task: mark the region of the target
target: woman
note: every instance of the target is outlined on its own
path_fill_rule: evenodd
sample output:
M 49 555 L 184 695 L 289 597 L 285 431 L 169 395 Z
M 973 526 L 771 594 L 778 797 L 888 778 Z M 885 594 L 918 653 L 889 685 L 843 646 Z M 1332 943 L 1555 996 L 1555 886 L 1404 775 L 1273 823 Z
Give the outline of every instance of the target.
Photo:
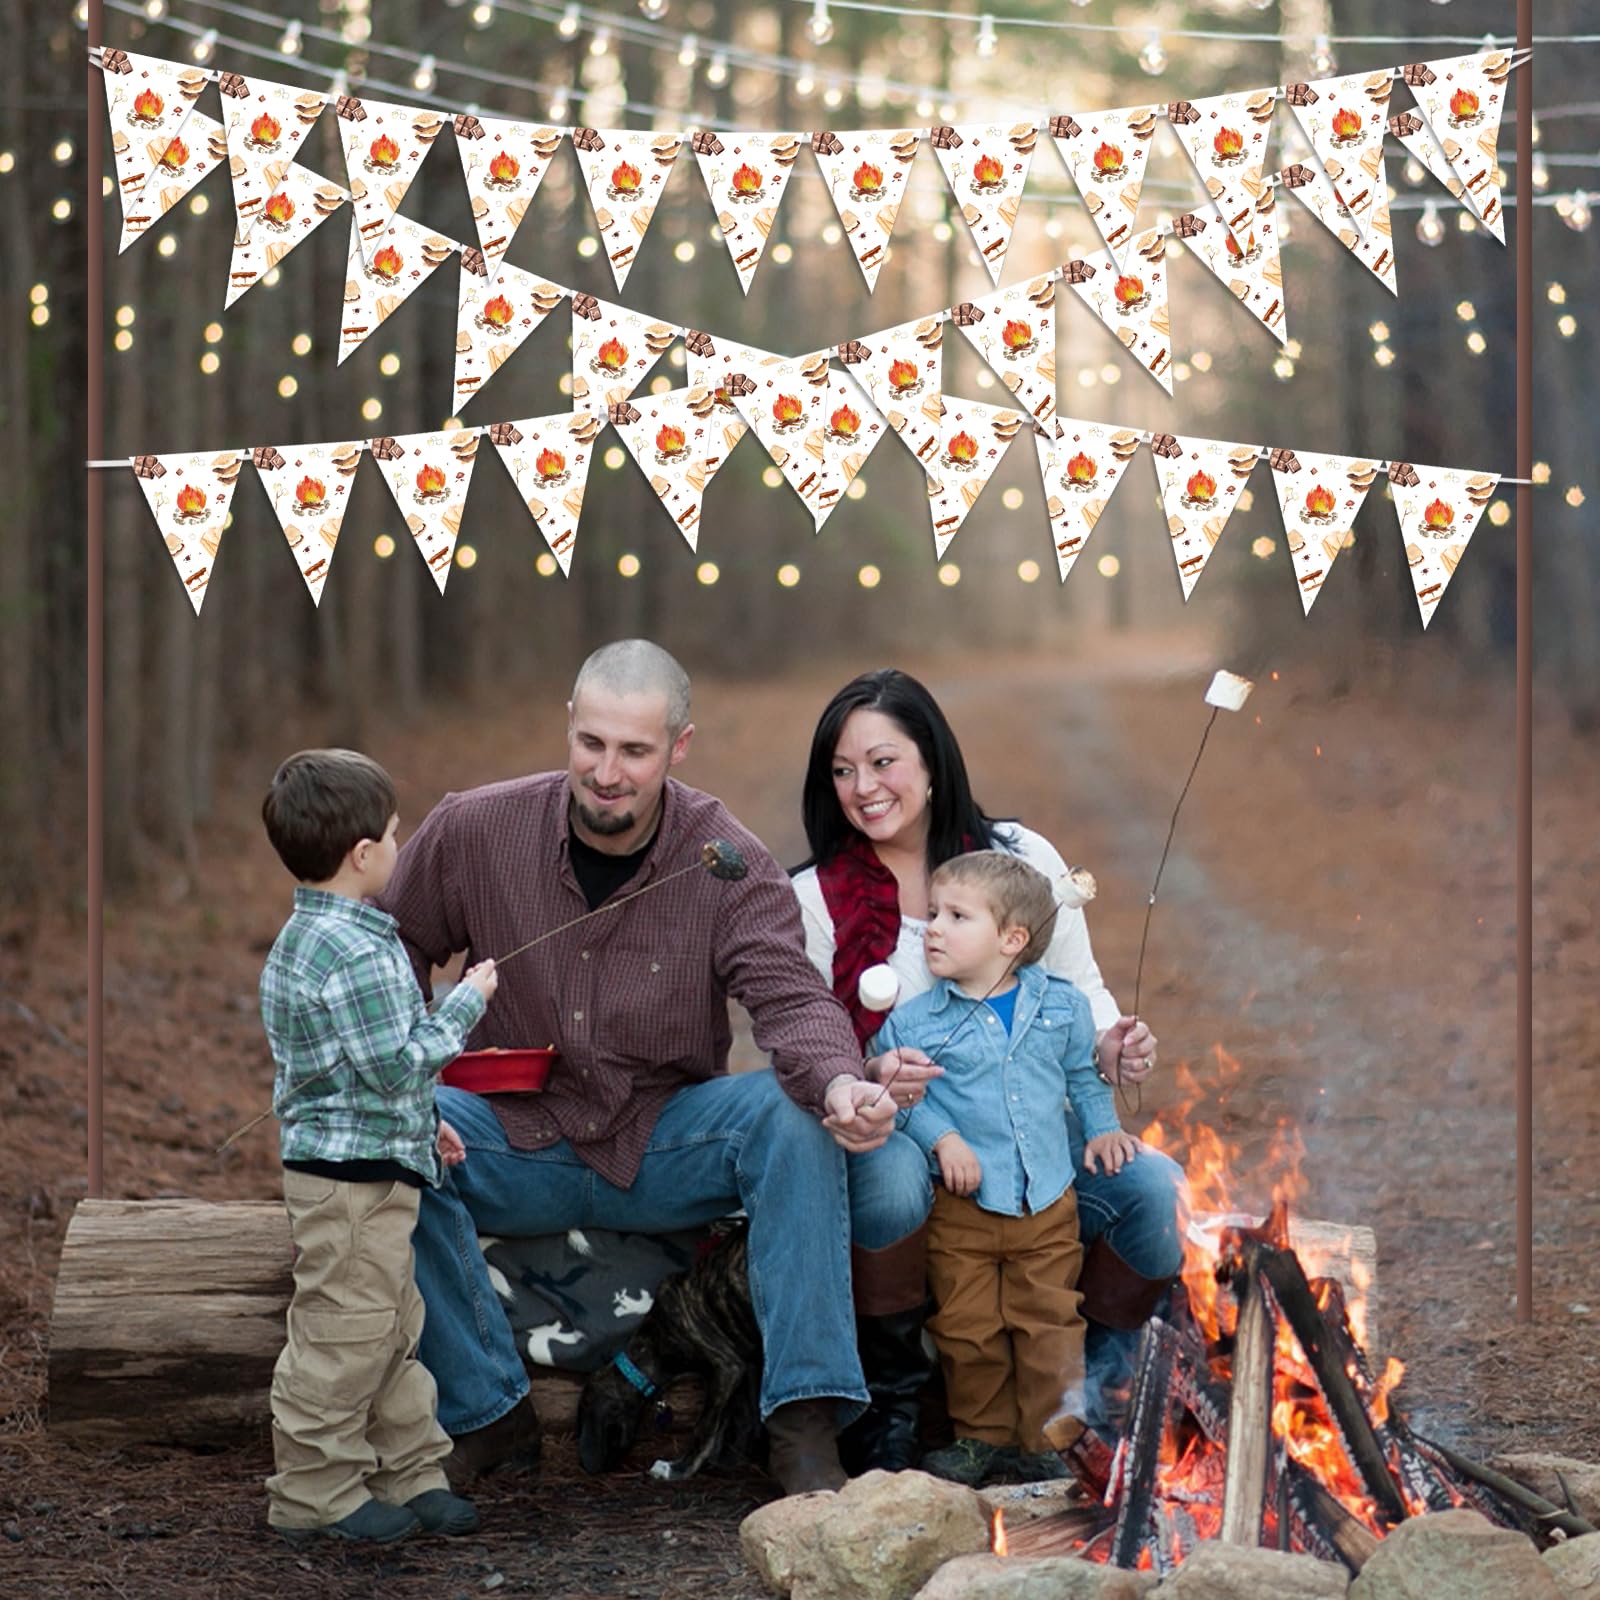
M 937 703 L 922 684 L 901 671 L 885 669 L 861 675 L 838 692 L 822 714 L 813 737 L 801 804 L 811 856 L 793 876 L 805 923 L 808 954 L 850 1013 L 863 1046 L 883 1019 L 860 1003 L 857 983 L 866 967 L 885 962 L 897 973 L 902 1000 L 932 986 L 921 946 L 931 870 L 968 849 L 1011 850 L 1057 883 L 1068 869 L 1050 842 L 1017 823 L 989 818 L 974 801 L 959 744 Z M 1085 1262 L 1079 1284 L 1089 1325 L 1087 1421 L 1105 1421 L 1099 1390 L 1120 1390 L 1128 1377 L 1136 1334 L 1182 1265 L 1178 1221 L 1183 1181 L 1175 1162 L 1146 1147 L 1117 1173 L 1086 1171 L 1081 1127 L 1069 1116 Z M 914 1396 L 928 1370 L 922 1347 L 924 1233 L 883 1250 L 857 1250 L 854 1263 L 861 1355 L 874 1405 L 860 1424 L 871 1465 L 912 1465 L 916 1414 Z M 1109 1082 L 1139 1083 L 1154 1069 L 1156 1040 L 1143 1021 L 1121 1016 L 1095 963 L 1082 910 L 1061 908 L 1043 966 L 1077 984 L 1090 1002 L 1098 1032 L 1096 1062 Z M 869 1060 L 868 1077 L 887 1084 L 902 1107 L 917 1103 L 937 1067 L 922 1051 L 901 1048 Z M 852 1202 L 885 1182 L 906 1182 L 905 1135 L 896 1135 L 882 1150 L 850 1159 Z M 920 1180 L 932 1191 L 924 1162 Z

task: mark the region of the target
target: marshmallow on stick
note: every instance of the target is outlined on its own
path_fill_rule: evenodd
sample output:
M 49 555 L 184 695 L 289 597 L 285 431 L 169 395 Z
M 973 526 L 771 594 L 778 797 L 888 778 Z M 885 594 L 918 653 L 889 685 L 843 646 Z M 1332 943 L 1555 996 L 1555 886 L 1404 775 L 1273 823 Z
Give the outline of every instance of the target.
M 889 1012 L 899 999 L 900 985 L 899 978 L 887 963 L 879 963 L 864 969 L 858 981 L 858 997 L 863 1007 L 874 1012 Z

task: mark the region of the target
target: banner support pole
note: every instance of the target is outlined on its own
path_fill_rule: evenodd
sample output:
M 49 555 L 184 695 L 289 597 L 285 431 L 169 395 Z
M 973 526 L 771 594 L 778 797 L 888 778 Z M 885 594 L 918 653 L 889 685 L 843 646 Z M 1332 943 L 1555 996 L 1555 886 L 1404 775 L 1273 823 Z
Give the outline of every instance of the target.
M 90 470 L 86 490 L 86 711 L 87 1121 L 87 1194 L 93 1198 L 103 1196 L 104 974 L 104 477 Z M 104 407 L 103 168 L 106 119 L 101 106 L 103 76 L 91 57 L 87 64 L 86 193 L 86 239 L 87 455 L 91 462 L 104 453 Z M 90 51 L 103 47 L 103 0 L 89 0 L 86 21 Z

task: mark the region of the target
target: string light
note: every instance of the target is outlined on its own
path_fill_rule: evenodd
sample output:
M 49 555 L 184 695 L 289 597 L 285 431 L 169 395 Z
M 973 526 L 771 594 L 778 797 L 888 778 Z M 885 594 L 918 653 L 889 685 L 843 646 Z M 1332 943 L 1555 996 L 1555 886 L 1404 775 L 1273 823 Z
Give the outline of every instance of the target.
M 834 36 L 834 24 L 829 11 L 827 0 L 814 0 L 812 13 L 806 25 L 806 34 L 813 44 L 820 46 L 828 44 Z
M 684 36 L 677 55 L 678 64 L 687 69 L 693 69 L 698 59 L 698 41 L 696 35 L 690 34 Z
M 1590 225 L 1591 213 L 1588 194 L 1579 193 L 1575 198 L 1571 207 L 1563 219 L 1568 227 L 1578 232 L 1586 231 Z
M 815 90 L 816 85 L 814 76 L 809 72 L 802 72 L 796 79 L 794 85 L 795 96 L 800 99 L 808 98 Z
M 606 55 L 610 49 L 611 35 L 609 28 L 601 25 L 592 35 L 589 46 L 589 53 L 593 56 L 598 57 Z
M 455 555 L 455 564 L 458 568 L 469 569 L 476 565 L 477 555 L 474 545 L 463 544 L 457 547 Z
M 787 588 L 795 587 L 800 581 L 800 569 L 792 563 L 786 563 L 778 568 L 776 576 L 780 586 Z
M 213 57 L 218 37 L 216 28 L 207 28 L 194 45 L 191 52 L 194 60 L 198 63 L 209 62 Z
M 433 88 L 436 76 L 436 57 L 430 53 L 424 55 L 412 78 L 412 84 L 418 91 L 425 92 Z
M 857 575 L 857 582 L 861 587 L 869 590 L 877 587 L 881 579 L 880 569 L 874 565 L 866 564 L 859 569 Z
M 552 577 L 559 569 L 559 565 L 554 556 L 548 550 L 540 553 L 535 562 L 535 569 L 539 576 L 546 578 Z
M 1018 564 L 1017 575 L 1022 582 L 1030 584 L 1036 582 L 1040 575 L 1040 568 L 1038 563 L 1031 559 L 1025 559 Z
M 380 560 L 386 560 L 394 555 L 396 548 L 396 543 L 392 536 L 384 533 L 376 537 L 373 542 L 374 552 Z
M 146 0 L 144 7 L 145 16 L 152 21 L 159 21 L 165 17 L 167 9 L 166 0 Z
M 564 39 L 570 40 L 577 34 L 580 23 L 580 13 L 578 4 L 568 4 L 564 9 L 556 27 L 557 34 Z
M 955 563 L 942 563 L 938 570 L 938 580 L 942 586 L 953 587 L 959 583 L 961 579 L 960 569 Z
M 713 586 L 718 580 L 720 576 L 720 570 L 714 562 L 707 561 L 699 564 L 696 570 L 696 578 L 699 583 L 707 587 Z
M 564 94 L 551 100 L 547 108 L 548 115 L 551 121 L 558 124 L 564 124 L 569 114 L 570 108 L 568 97 Z
M 668 0 L 639 0 L 639 10 L 648 19 L 655 21 L 665 16 L 668 10 Z
M 1336 71 L 1337 61 L 1331 47 L 1329 37 L 1325 34 L 1317 34 L 1309 60 L 1310 70 L 1318 77 L 1330 76 Z
M 1099 559 L 1096 569 L 1101 576 L 1108 579 L 1115 578 L 1120 571 L 1120 563 L 1117 557 L 1107 553 Z
M 1168 57 L 1159 33 L 1153 32 L 1139 53 L 1138 62 L 1144 72 L 1153 76 L 1161 74 L 1168 64 Z
M 295 57 L 301 55 L 303 25 L 299 19 L 291 19 L 279 40 L 278 47 L 281 54 L 290 57 Z
M 493 23 L 495 11 L 495 0 L 479 0 L 470 13 L 470 19 L 474 27 L 480 30 L 486 29 Z
M 1550 182 L 1550 172 L 1548 164 L 1542 155 L 1535 155 L 1532 162 L 1532 179 L 1534 188 L 1538 191 L 1542 192 L 1548 189 Z
M 831 109 L 837 109 L 844 101 L 844 91 L 842 86 L 837 81 L 829 83 L 823 94 L 823 104 Z
M 726 52 L 719 51 L 712 56 L 705 73 L 706 82 L 714 87 L 720 87 L 728 81 L 729 73 L 728 57 Z
M 981 18 L 975 48 L 979 57 L 987 59 L 994 55 L 998 43 L 994 19 L 991 14 L 984 14 Z
M 1444 240 L 1445 230 L 1434 201 L 1429 200 L 1424 207 L 1423 213 L 1416 226 L 1416 235 L 1420 242 L 1429 247 L 1437 247 Z
M 72 160 L 74 153 L 74 147 L 72 141 L 67 138 L 63 138 L 53 147 L 52 156 L 56 164 L 65 165 Z

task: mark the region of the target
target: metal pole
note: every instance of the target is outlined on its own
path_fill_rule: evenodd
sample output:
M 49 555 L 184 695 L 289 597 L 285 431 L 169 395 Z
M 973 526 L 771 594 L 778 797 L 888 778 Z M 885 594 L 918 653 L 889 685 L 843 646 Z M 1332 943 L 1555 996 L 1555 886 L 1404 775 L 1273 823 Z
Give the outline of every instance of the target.
M 103 1141 L 104 1023 L 104 526 L 104 477 L 91 469 L 87 481 L 86 618 L 86 756 L 87 1036 L 87 1120 L 88 1194 L 93 1198 L 104 1194 Z M 103 201 L 102 180 L 106 118 L 101 103 L 103 88 L 100 70 L 91 62 L 87 67 L 87 125 L 85 143 L 87 173 L 86 232 L 87 457 L 98 460 L 104 454 Z M 103 45 L 103 0 L 88 0 L 87 33 L 90 49 Z

